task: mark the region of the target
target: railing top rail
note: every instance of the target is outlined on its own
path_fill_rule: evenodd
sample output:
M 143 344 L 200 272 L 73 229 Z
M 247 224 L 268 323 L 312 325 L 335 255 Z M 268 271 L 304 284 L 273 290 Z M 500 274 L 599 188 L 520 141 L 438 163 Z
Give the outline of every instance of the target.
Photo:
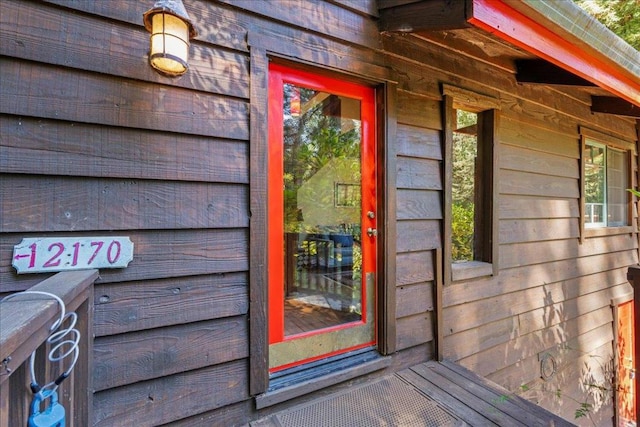
M 57 302 L 53 299 L 43 295 L 33 294 L 26 295 L 9 299 L 1 303 L 0 308 L 0 384 L 4 382 L 29 356 L 36 349 L 48 338 L 51 325 L 58 319 L 60 311 Z M 50 293 L 58 296 L 65 304 L 67 311 L 74 311 L 90 296 L 90 287 L 98 277 L 98 269 L 60 272 L 32 287 L 28 291 L 37 291 Z

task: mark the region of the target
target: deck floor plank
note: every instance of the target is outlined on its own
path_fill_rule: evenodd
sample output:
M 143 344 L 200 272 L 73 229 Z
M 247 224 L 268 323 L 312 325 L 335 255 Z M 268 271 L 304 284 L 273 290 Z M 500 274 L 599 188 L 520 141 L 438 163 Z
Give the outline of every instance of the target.
M 556 427 L 573 426 L 575 425 L 562 418 L 536 405 L 520 396 L 493 382 L 472 372 L 460 365 L 449 361 L 443 361 L 438 363 L 442 368 L 446 368 L 464 378 L 477 384 L 486 390 L 490 390 L 494 393 L 508 398 L 509 406 L 515 406 L 516 414 L 521 415 L 521 420 L 525 421 L 531 419 L 538 420 L 532 425 L 548 426 L 551 419 Z M 526 411 L 525 415 L 518 411 Z
M 472 426 L 499 426 L 485 417 L 480 413 L 468 406 L 464 405 L 457 399 L 442 389 L 437 385 L 410 369 L 407 369 L 395 374 L 409 383 L 424 394 L 430 397 L 449 410 L 466 423 Z
M 489 419 L 494 423 L 501 426 L 514 426 L 529 427 L 528 425 L 512 417 L 497 407 L 497 399 L 495 403 L 486 401 L 469 391 L 469 387 L 471 383 L 463 385 L 459 385 L 451 381 L 435 370 L 437 363 L 430 363 L 428 362 L 411 367 L 411 370 L 431 382 L 443 391 L 459 401 L 463 405 L 471 408 Z
M 547 427 L 548 423 L 540 418 L 538 414 L 532 412 L 530 408 L 535 408 L 531 403 L 523 405 L 519 405 L 518 396 L 508 390 L 495 387 L 487 381 L 480 381 L 483 379 L 469 371 L 465 372 L 467 375 L 463 375 L 464 368 L 460 367 L 462 369 L 452 368 L 455 364 L 435 363 L 430 363 L 429 368 L 453 383 L 462 387 L 480 399 L 496 408 L 496 410 L 505 413 L 515 419 L 530 427 Z

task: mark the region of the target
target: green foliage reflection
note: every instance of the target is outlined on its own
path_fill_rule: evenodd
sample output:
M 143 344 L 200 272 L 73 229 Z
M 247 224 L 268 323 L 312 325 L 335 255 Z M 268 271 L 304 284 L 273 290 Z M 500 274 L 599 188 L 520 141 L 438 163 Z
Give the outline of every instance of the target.
M 475 182 L 475 172 L 477 153 L 477 114 L 457 109 L 457 130 L 453 134 L 452 183 L 452 261 L 468 261 L 474 259 L 473 249 L 475 222 L 474 216 Z

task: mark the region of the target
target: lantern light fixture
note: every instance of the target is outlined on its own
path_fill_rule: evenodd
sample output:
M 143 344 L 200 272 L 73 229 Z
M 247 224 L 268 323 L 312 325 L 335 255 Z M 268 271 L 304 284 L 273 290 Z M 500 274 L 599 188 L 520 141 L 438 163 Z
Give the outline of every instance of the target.
M 169 76 L 180 76 L 188 70 L 188 55 L 190 40 L 196 37 L 197 33 L 181 0 L 157 0 L 152 8 L 143 14 L 144 27 L 151 33 L 150 42 L 149 62 L 152 67 L 162 74 Z

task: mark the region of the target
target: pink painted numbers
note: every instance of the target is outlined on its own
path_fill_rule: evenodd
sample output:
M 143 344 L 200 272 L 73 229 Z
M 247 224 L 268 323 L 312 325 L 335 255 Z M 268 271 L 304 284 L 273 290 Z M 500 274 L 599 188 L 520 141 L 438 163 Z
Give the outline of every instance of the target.
M 12 263 L 18 274 L 29 273 L 54 272 L 95 268 L 125 268 L 133 258 L 133 244 L 128 237 L 81 237 L 79 238 L 24 238 L 20 244 L 14 246 Z

